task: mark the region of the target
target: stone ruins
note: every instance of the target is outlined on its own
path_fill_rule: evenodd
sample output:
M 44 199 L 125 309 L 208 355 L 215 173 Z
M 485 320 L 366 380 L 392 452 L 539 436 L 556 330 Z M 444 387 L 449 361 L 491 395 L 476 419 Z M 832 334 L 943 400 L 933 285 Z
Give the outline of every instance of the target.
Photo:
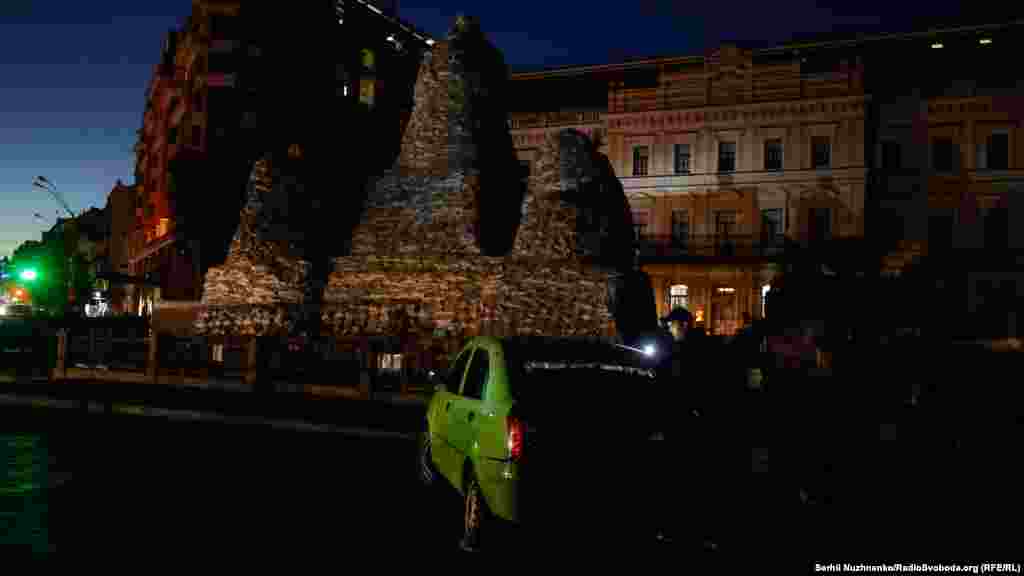
M 325 332 L 343 339 L 402 334 L 429 347 L 429 341 L 483 334 L 500 335 L 613 336 L 617 330 L 612 314 L 615 286 L 632 266 L 632 226 L 628 204 L 608 161 L 583 134 L 569 130 L 549 136 L 541 146 L 530 178 L 520 176 L 502 99 L 508 72 L 501 55 L 484 37 L 474 19 L 460 17 L 447 38 L 424 56 L 415 85 L 415 105 L 393 169 L 371 182 L 361 220 L 353 232 L 350 253 L 334 259 L 321 310 Z M 292 331 L 297 308 L 308 300 L 309 264 L 287 256 L 260 239 L 261 198 L 270 188 L 270 165 L 266 158 L 255 168 L 249 202 L 226 264 L 207 273 L 202 312 L 195 328 L 205 334 L 273 335 Z

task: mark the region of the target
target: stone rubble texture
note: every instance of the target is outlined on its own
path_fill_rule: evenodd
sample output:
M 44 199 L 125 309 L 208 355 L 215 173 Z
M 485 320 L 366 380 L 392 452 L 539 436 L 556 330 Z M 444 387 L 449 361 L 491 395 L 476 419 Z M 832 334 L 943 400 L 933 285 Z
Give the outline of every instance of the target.
M 196 333 L 203 335 L 220 335 L 233 334 L 251 336 L 283 335 L 293 332 L 301 312 L 301 305 L 309 299 L 309 283 L 310 264 L 292 257 L 282 243 L 267 239 L 271 219 L 265 212 L 268 196 L 273 192 L 274 176 L 271 158 L 265 157 L 255 163 L 250 179 L 246 203 L 241 212 L 240 223 L 232 242 L 224 265 L 209 269 L 205 277 L 201 308 L 194 326 Z
M 354 232 L 351 255 L 337 258 L 325 292 L 324 325 L 336 336 L 392 335 L 398 333 L 463 337 L 480 334 L 499 335 L 612 336 L 616 329 L 608 305 L 608 285 L 615 272 L 594 265 L 579 234 L 578 206 L 563 199 L 565 192 L 576 190 L 586 182 L 608 176 L 593 168 L 594 148 L 584 135 L 569 131 L 549 137 L 539 149 L 535 169 L 527 184 L 511 249 L 502 256 L 487 256 L 481 248 L 480 234 L 491 223 L 481 205 L 493 199 L 490 194 L 511 192 L 482 187 L 481 182 L 493 182 L 481 171 L 481 146 L 512 145 L 505 123 L 487 125 L 494 133 L 473 130 L 475 113 L 481 113 L 502 86 L 481 86 L 468 54 L 490 48 L 471 22 L 446 42 L 438 43 L 422 64 L 415 89 L 415 105 L 396 166 L 372 185 L 363 219 Z M 626 207 L 610 220 L 629 215 L 623 194 L 618 207 Z M 502 178 L 515 182 L 515 172 L 511 169 Z M 565 140 L 577 145 L 565 154 Z
M 502 97 L 507 71 L 499 51 L 486 41 L 474 19 L 460 18 L 446 41 L 438 42 L 424 57 L 416 80 L 413 110 L 393 169 L 370 182 L 361 222 L 353 229 L 350 254 L 335 259 L 325 290 L 322 317 L 325 332 L 338 337 L 399 336 L 421 349 L 436 347 L 438 342 L 480 334 L 496 335 L 613 336 L 617 328 L 610 312 L 609 289 L 631 263 L 628 256 L 602 255 L 602 248 L 632 232 L 625 195 L 607 160 L 583 134 L 571 130 L 549 136 L 540 146 L 533 172 L 527 181 L 521 182 Z M 303 303 L 309 298 L 309 264 L 290 257 L 278 244 L 260 239 L 261 205 L 273 182 L 266 159 L 254 171 L 249 201 L 226 264 L 207 273 L 202 311 L 195 328 L 203 334 L 273 335 L 293 331 Z M 509 236 L 494 249 L 494 236 Z

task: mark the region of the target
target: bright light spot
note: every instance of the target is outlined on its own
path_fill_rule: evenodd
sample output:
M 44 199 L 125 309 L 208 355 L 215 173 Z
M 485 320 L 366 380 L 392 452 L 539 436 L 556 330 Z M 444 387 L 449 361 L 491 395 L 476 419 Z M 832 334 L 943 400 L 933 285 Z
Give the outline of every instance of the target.
M 979 40 L 979 43 L 985 45 L 990 44 L 992 43 L 992 39 L 988 38 L 984 38 Z
M 37 279 L 37 274 L 35 270 L 29 269 L 21 272 L 20 277 L 22 280 L 31 281 Z
M 378 14 L 383 14 L 381 10 L 375 6 L 371 4 L 367 3 L 366 6 L 373 11 Z
M 15 294 L 16 297 L 21 297 L 24 295 L 24 291 L 22 289 L 18 289 Z
M 432 39 L 427 39 L 426 42 L 428 46 L 433 46 L 435 43 L 436 42 Z
M 931 46 L 931 48 L 935 49 L 939 49 L 943 48 L 943 44 L 941 43 L 933 43 Z
M 729 287 L 722 287 L 717 289 L 718 294 L 719 293 L 733 293 L 735 292 L 735 288 Z
M 392 35 L 390 35 L 385 39 L 390 42 L 394 42 L 395 41 L 395 37 Z
M 5 316 L 7 313 L 7 307 L 4 305 L 0 305 L 0 316 Z
M 643 350 L 644 350 L 644 354 L 648 356 L 653 356 L 655 353 L 655 349 L 653 345 L 646 345 Z
M 349 94 L 349 89 L 347 85 L 345 86 L 344 87 L 344 96 L 348 96 Z

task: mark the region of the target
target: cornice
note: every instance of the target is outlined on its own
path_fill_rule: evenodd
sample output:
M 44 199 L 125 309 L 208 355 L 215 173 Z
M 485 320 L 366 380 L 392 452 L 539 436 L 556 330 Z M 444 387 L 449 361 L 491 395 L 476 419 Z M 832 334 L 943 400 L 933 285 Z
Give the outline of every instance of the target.
M 813 119 L 823 121 L 863 117 L 868 97 L 864 95 L 846 97 L 819 99 L 804 99 L 787 102 L 772 102 L 687 109 L 607 114 L 608 132 L 616 133 L 673 130 L 692 130 L 710 127 L 741 128 L 752 123 L 778 122 L 782 123 L 805 122 Z

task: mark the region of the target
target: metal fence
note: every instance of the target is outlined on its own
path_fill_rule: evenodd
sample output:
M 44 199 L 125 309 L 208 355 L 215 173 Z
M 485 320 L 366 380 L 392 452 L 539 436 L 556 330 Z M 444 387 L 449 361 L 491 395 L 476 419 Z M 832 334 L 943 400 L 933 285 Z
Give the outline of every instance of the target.
M 784 236 L 764 237 L 749 235 L 692 235 L 686 236 L 664 235 L 643 235 L 635 244 L 641 259 L 651 260 L 694 257 L 703 258 L 771 258 L 783 255 L 787 244 Z
M 184 337 L 167 334 L 151 335 L 148 325 L 111 322 L 82 322 L 62 327 L 53 347 L 64 346 L 59 378 L 117 378 L 118 374 L 138 381 L 179 382 L 186 380 L 243 384 L 259 389 L 296 389 L 306 385 L 325 387 L 362 388 L 375 391 L 416 393 L 427 389 L 430 363 L 414 361 L 416 354 L 404 354 L 404 361 L 384 362 L 383 356 L 396 353 L 393 342 L 369 342 L 358 345 L 329 338 L 312 341 L 294 338 L 212 337 L 198 336 Z

